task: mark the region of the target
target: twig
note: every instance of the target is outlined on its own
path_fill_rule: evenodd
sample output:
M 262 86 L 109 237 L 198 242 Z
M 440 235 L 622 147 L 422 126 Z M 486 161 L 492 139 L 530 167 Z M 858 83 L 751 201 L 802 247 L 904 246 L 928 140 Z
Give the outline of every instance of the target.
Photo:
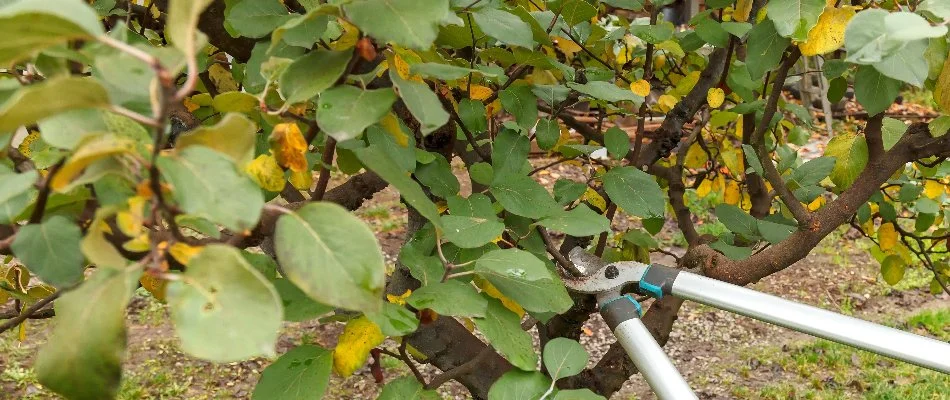
M 602 232 L 599 237 L 595 250 L 594 255 L 598 257 L 602 256 L 606 246 L 607 236 L 608 232 Z M 617 206 L 615 203 L 611 202 L 607 208 L 605 217 L 608 219 L 609 223 L 611 223 L 617 208 Z
M 114 113 L 124 116 L 133 120 L 141 124 L 152 127 L 156 127 L 160 126 L 160 122 L 154 119 L 140 114 L 134 111 L 128 109 L 121 106 L 115 105 L 110 105 L 109 110 Z
M 336 140 L 331 137 L 327 136 L 325 147 L 321 159 L 321 163 L 320 172 L 316 186 L 311 194 L 311 201 L 321 201 L 325 194 L 330 177 L 330 172 L 335 152 Z
M 560 252 L 545 228 L 538 226 L 536 228 L 545 244 L 547 252 L 564 268 L 575 276 L 582 276 L 583 274 L 575 265 L 562 254 Z
M 454 108 L 452 103 L 445 95 L 438 91 L 438 96 L 444 108 L 446 108 L 451 117 L 462 131 L 467 140 L 472 147 L 474 152 L 484 161 L 489 163 L 491 162 L 491 158 L 490 154 L 486 154 L 482 148 L 477 143 L 472 132 L 469 129 L 464 123 Z
M 51 191 L 50 182 L 66 161 L 64 158 L 50 168 L 46 177 L 43 181 L 34 209 L 29 220 L 30 224 L 40 223 L 45 212 L 46 205 Z
M 621 74 L 615 67 L 602 59 L 585 46 L 584 46 L 582 42 L 573 36 L 567 29 L 561 28 L 561 31 L 567 35 L 573 41 L 586 53 L 595 60 L 611 70 L 614 71 L 616 77 L 620 79 L 629 85 L 629 84 L 633 83 Z
M 475 357 L 452 369 L 444 372 L 434 377 L 425 387 L 428 390 L 434 390 L 451 380 L 455 379 L 462 375 L 472 372 L 485 358 L 493 352 L 490 346 L 485 346 Z
M 55 313 L 54 309 L 51 307 L 39 310 L 28 317 L 28 319 L 46 319 L 54 317 Z M 14 318 L 20 315 L 21 313 L 14 310 L 0 313 L 0 319 L 7 319 Z
M 424 385 L 426 385 L 426 381 L 413 362 L 407 353 L 406 347 L 407 349 L 408 340 L 404 337 L 398 349 L 400 357 L 404 363 L 408 366 L 410 370 L 418 381 Z
M 74 287 L 63 288 L 58 290 L 49 296 L 40 300 L 21 312 L 19 315 L 6 321 L 2 324 L 0 324 L 0 334 L 10 329 L 19 325 L 24 321 L 29 318 L 35 313 L 42 309 L 47 305 L 59 298 L 62 294 L 70 290 Z

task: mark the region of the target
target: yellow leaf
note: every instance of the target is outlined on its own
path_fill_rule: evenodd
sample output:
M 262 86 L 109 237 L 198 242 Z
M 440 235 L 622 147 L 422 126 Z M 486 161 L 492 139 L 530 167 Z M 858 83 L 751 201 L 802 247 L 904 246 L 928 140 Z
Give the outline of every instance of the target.
M 808 210 L 811 211 L 815 211 L 822 207 L 826 202 L 826 200 L 823 196 L 819 196 L 812 201 L 812 202 L 807 205 Z
M 849 21 L 855 14 L 855 7 L 849 6 L 845 6 L 840 8 L 826 7 L 815 26 L 808 33 L 807 39 L 804 43 L 798 44 L 801 51 L 804 56 L 811 56 L 829 53 L 838 49 L 843 45 L 844 39 L 845 29 Z
M 144 233 L 128 241 L 123 244 L 123 248 L 128 251 L 133 252 L 141 252 L 148 251 L 150 248 L 149 238 L 147 233 Z
M 365 364 L 371 350 L 383 342 L 385 338 L 379 327 L 364 316 L 348 321 L 338 340 L 338 344 L 333 352 L 333 370 L 342 377 L 348 377 Z
M 725 94 L 722 88 L 710 88 L 707 92 L 707 102 L 710 108 L 717 108 L 721 106 L 725 98 Z
M 583 49 L 575 42 L 569 39 L 561 37 L 554 37 L 555 41 L 555 45 L 565 54 L 568 59 L 572 59 L 579 52 Z
M 936 102 L 945 113 L 950 113 L 950 56 L 948 56 L 944 63 L 940 74 L 934 87 L 933 95 Z
M 753 4 L 753 0 L 738 0 L 735 6 L 735 9 L 732 16 L 733 20 L 740 22 L 747 22 L 749 18 Z
M 99 160 L 113 155 L 125 153 L 132 153 L 135 149 L 135 144 L 130 138 L 125 138 L 110 134 L 94 137 L 84 141 L 53 177 L 50 183 L 51 187 L 55 190 L 60 191 L 64 190 L 74 178 L 80 174 L 87 166 Z
M 891 223 L 885 223 L 881 225 L 878 231 L 878 237 L 879 245 L 882 250 L 887 251 L 892 249 L 896 246 L 898 239 L 898 234 L 893 224 Z
M 744 166 L 744 160 L 741 148 L 733 146 L 729 140 L 723 140 L 721 147 L 721 156 L 723 163 L 728 169 L 730 174 L 735 177 L 739 177 L 745 169 Z
M 204 248 L 203 246 L 191 246 L 187 244 L 179 242 L 172 244 L 168 250 L 169 254 L 176 260 L 183 265 L 187 265 L 193 257 L 197 256 Z
M 422 82 L 423 80 L 420 76 L 411 74 L 410 71 L 410 66 L 399 54 L 395 54 L 393 58 L 393 65 L 397 73 L 402 79 L 414 81 L 418 82 Z
M 235 91 L 239 90 L 239 86 L 230 71 L 220 64 L 214 63 L 208 69 L 208 75 L 218 92 L 221 93 Z
M 390 112 L 380 120 L 379 125 L 393 138 L 396 143 L 402 147 L 408 147 L 409 143 L 409 137 L 403 130 L 397 117 L 391 112 Z
M 359 29 L 345 19 L 341 18 L 337 18 L 343 33 L 338 39 L 330 44 L 330 48 L 337 51 L 349 49 L 355 46 L 360 38 Z
M 145 273 L 140 279 L 141 286 L 152 294 L 157 300 L 164 302 L 165 300 L 165 290 L 168 282 L 151 274 Z
M 667 58 L 665 54 L 660 54 L 656 56 L 655 56 L 653 61 L 655 70 L 659 70 L 666 66 L 667 62 Z
M 635 94 L 639 96 L 644 97 L 648 96 L 651 88 L 649 82 L 643 79 L 635 81 L 630 84 L 630 90 Z
M 698 143 L 694 142 L 687 151 L 684 161 L 684 166 L 688 168 L 699 168 L 704 166 L 708 160 L 708 157 L 706 153 Z
M 711 191 L 713 184 L 709 179 L 705 179 L 699 186 L 696 190 L 697 194 L 700 198 L 707 196 Z
M 591 205 L 597 208 L 602 212 L 606 211 L 606 202 L 604 198 L 592 188 L 588 187 L 583 195 L 582 200 L 586 201 Z
M 931 180 L 926 180 L 924 186 L 924 193 L 928 198 L 935 199 L 939 197 L 944 193 L 945 189 L 945 185 L 937 181 Z
M 193 101 L 190 97 L 186 97 L 183 101 L 183 105 L 184 105 L 188 112 L 193 112 L 200 108 L 201 106 Z
M 289 180 L 293 187 L 299 190 L 309 190 L 313 183 L 313 174 L 309 169 L 304 171 L 291 171 L 290 175 Z
M 262 188 L 268 191 L 275 192 L 279 192 L 285 187 L 284 173 L 273 156 L 267 154 L 259 156 L 245 167 L 245 170 L 254 181 Z
M 40 132 L 36 130 L 32 130 L 21 142 L 18 146 L 18 149 L 21 154 L 28 158 L 30 158 L 32 154 L 32 150 L 31 146 L 36 140 L 40 138 Z
M 280 123 L 275 126 L 269 139 L 271 148 L 279 165 L 290 169 L 294 171 L 303 171 L 307 169 L 308 165 L 305 154 L 307 150 L 308 145 L 301 132 L 300 128 L 294 123 Z
M 677 82 L 675 87 L 670 93 L 677 98 L 681 98 L 691 91 L 698 81 L 700 77 L 700 71 L 693 71 L 688 74 Z
M 505 307 L 519 316 L 519 318 L 524 316 L 525 310 L 516 302 L 505 296 L 493 285 L 488 281 L 477 276 L 474 280 L 475 284 L 486 294 L 491 297 L 500 300 Z
M 741 196 L 740 188 L 737 182 L 733 180 L 729 180 L 726 184 L 724 195 L 724 201 L 726 204 L 735 205 L 739 204 Z
M 676 104 L 677 102 L 676 98 L 668 94 L 664 94 L 659 97 L 656 104 L 661 111 L 665 113 L 670 111 Z
M 483 101 L 490 97 L 493 93 L 492 89 L 485 86 L 477 85 L 472 85 L 470 92 L 470 98 L 473 100 Z
M 407 289 L 402 295 L 398 295 L 388 294 L 386 296 L 388 302 L 399 305 L 406 305 L 406 300 L 412 293 L 412 291 Z

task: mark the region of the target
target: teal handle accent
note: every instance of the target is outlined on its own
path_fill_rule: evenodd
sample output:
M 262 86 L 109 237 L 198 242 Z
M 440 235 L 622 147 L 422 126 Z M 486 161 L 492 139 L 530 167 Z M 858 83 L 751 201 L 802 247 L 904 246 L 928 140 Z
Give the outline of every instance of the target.
M 640 290 L 646 294 L 657 299 L 661 299 L 663 296 L 663 292 L 661 287 L 650 283 L 646 281 L 641 279 L 638 284 Z M 648 267 L 644 273 L 644 277 L 649 271 L 650 267 Z
M 618 297 L 606 302 L 600 307 L 601 311 L 610 304 L 616 301 L 621 300 L 627 300 L 631 302 L 635 307 L 637 311 L 638 316 L 642 316 L 643 312 L 640 303 L 629 294 L 627 294 L 622 296 Z

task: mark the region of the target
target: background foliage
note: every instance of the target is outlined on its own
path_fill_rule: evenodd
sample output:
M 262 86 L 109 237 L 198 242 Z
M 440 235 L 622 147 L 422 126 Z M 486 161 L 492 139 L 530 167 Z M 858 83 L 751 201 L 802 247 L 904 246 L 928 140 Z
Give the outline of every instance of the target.
M 322 393 L 332 372 L 346 377 L 382 352 L 413 365 L 413 358 L 446 371 L 433 380 L 402 378 L 387 383 L 379 398 L 431 398 L 433 389 L 454 378 L 480 398 L 584 399 L 611 395 L 635 370 L 617 346 L 589 370 L 587 353 L 574 339 L 594 308 L 591 298 L 567 293 L 557 271 L 574 269 L 564 255 L 576 245 L 608 260 L 648 260 L 667 215 L 673 216 L 689 248 L 677 265 L 735 284 L 749 284 L 792 265 L 837 227 L 848 224 L 876 242 L 871 251 L 887 283 L 896 284 L 911 266 L 931 270 L 933 293 L 949 290 L 947 197 L 950 115 L 909 126 L 886 113 L 904 85 L 930 89 L 939 108 L 950 111 L 949 8 L 941 1 L 710 0 L 683 30 L 660 18 L 664 0 L 375 0 L 81 1 L 0 0 L 0 127 L 0 251 L 10 255 L 0 272 L 0 304 L 13 297 L 22 311 L 1 326 L 10 330 L 55 300 L 56 327 L 34 365 L 42 384 L 70 399 L 105 398 L 115 395 L 125 354 L 124 309 L 139 284 L 168 305 L 182 351 L 217 363 L 272 356 L 282 322 L 317 319 L 347 323 L 335 350 L 306 344 L 281 355 L 261 376 L 254 398 L 295 399 Z M 781 97 L 784 84 L 823 77 L 829 82 L 826 96 L 833 104 L 852 93 L 868 117 L 858 132 L 837 131 L 817 159 L 799 156 L 813 121 L 808 109 Z M 395 271 L 388 271 L 373 231 L 350 212 L 389 184 L 410 208 L 410 230 Z M 527 162 L 532 149 L 584 167 L 586 180 L 559 179 L 551 192 L 530 177 L 540 171 Z M 725 233 L 701 236 L 685 201 L 687 193 L 711 200 Z M 655 301 L 643 320 L 665 344 L 681 301 Z M 817 57 L 822 68 L 791 77 L 788 71 L 803 57 Z M 465 166 L 473 193 L 464 198 L 452 164 Z M 613 230 L 612 219 L 620 213 L 637 218 L 637 228 Z M 598 113 L 595 125 L 578 121 L 570 111 L 582 106 Z M 542 347 L 536 350 L 525 327 L 537 326 Z M 663 115 L 659 129 L 645 133 L 646 121 Z M 378 347 L 387 337 L 399 340 L 396 352 Z M 619 123 L 636 121 L 633 143 Z M 328 191 L 331 172 L 348 178 Z

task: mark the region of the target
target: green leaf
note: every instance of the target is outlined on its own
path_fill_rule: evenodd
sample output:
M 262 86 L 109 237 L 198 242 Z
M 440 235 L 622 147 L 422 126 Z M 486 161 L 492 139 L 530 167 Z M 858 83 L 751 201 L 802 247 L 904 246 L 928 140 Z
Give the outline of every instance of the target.
M 557 392 L 553 399 L 556 400 L 606 400 L 606 398 L 597 394 L 596 394 L 589 389 L 577 389 L 573 390 L 561 390 Z
M 331 5 L 321 5 L 320 7 L 309 11 L 304 15 L 292 19 L 285 23 L 280 27 L 274 30 L 271 36 L 272 41 L 269 50 L 274 50 L 280 42 L 292 46 L 297 46 L 305 48 L 309 48 L 323 36 L 327 29 L 331 21 L 335 21 L 336 17 L 340 10 L 335 6 Z
M 908 129 L 907 125 L 903 121 L 888 117 L 882 119 L 882 135 L 883 147 L 885 151 L 890 150 L 901 138 Z
M 626 132 L 618 127 L 614 126 L 607 130 L 604 135 L 604 144 L 608 151 L 614 158 L 619 160 L 624 158 L 630 150 L 630 139 Z
M 929 12 L 937 17 L 945 20 L 950 18 L 950 4 L 942 0 L 923 0 L 917 7 L 917 12 L 924 11 Z
M 484 317 L 473 318 L 476 326 L 494 348 L 500 352 L 511 364 L 517 368 L 528 371 L 535 371 L 538 359 L 533 347 L 531 335 L 521 329 L 520 320 L 517 314 L 508 309 L 498 299 L 491 298 L 487 300 L 487 311 Z
M 527 157 L 530 150 L 530 140 L 525 136 L 514 130 L 505 129 L 497 135 L 492 144 L 492 157 L 493 181 L 499 182 L 507 179 L 512 176 L 519 175 L 524 175 L 522 172 L 524 167 L 527 162 Z
M 647 249 L 652 249 L 659 248 L 658 242 L 648 233 L 640 229 L 631 229 L 623 234 L 623 240 Z
M 361 221 L 343 208 L 333 203 L 320 202 L 309 204 L 294 212 L 283 215 L 278 220 L 275 232 L 275 247 L 278 260 L 286 277 L 312 298 L 324 304 L 353 310 L 368 311 L 379 310 L 382 302 L 381 297 L 385 284 L 385 266 L 378 242 L 370 229 Z
M 280 297 L 284 312 L 284 321 L 299 322 L 312 320 L 333 310 L 333 307 L 318 303 L 312 299 L 305 293 L 288 279 L 273 279 L 271 282 Z
M 230 91 L 215 96 L 211 104 L 213 109 L 220 113 L 236 112 L 245 114 L 250 116 L 259 115 L 260 108 L 260 101 L 254 96 L 246 92 Z
M 586 366 L 589 359 L 588 353 L 581 344 L 574 340 L 561 337 L 552 339 L 544 346 L 543 353 L 543 361 L 549 375 L 555 381 L 562 378 L 572 376 L 581 372 Z
M 235 0 L 229 5 L 225 21 L 234 31 L 239 36 L 255 38 L 265 37 L 288 21 L 293 18 L 279 0 Z
M 645 24 L 641 25 L 631 25 L 629 29 L 630 33 L 642 39 L 648 43 L 658 44 L 671 39 L 674 33 L 675 29 L 674 25 L 670 22 L 666 21 L 658 21 L 656 25 Z
M 774 0 L 768 3 L 768 18 L 773 21 L 777 32 L 784 37 L 803 42 L 807 39 L 808 32 L 817 24 L 819 17 L 824 10 L 826 3 L 824 0 Z
M 741 39 L 753 28 L 752 24 L 744 22 L 722 22 L 721 25 L 723 29 L 737 38 Z
M 531 49 L 535 44 L 531 27 L 517 16 L 505 10 L 490 8 L 484 8 L 472 13 L 475 22 L 481 30 L 490 36 L 505 44 L 524 47 Z
M 703 17 L 695 27 L 695 33 L 704 41 L 714 46 L 723 48 L 728 47 L 730 39 L 730 34 L 724 29 L 720 23 L 707 14 L 704 18 Z
M 550 106 L 555 106 L 567 99 L 570 93 L 570 89 L 562 85 L 535 85 L 532 90 L 536 97 L 540 99 Z
M 537 371 L 524 371 L 513 369 L 506 373 L 493 384 L 490 389 L 488 395 L 488 400 L 512 400 L 516 399 L 535 400 L 540 398 L 547 390 L 551 383 L 549 378 Z
M 180 340 L 180 346 L 184 352 L 196 357 L 215 362 L 233 362 L 259 356 L 272 356 L 284 316 L 279 295 L 262 274 L 248 263 L 237 249 L 223 245 L 210 245 L 190 260 L 181 280 L 168 283 L 167 296 L 172 321 Z
M 88 39 L 104 34 L 97 13 L 81 0 L 60 0 L 53 6 L 46 0 L 20 0 L 0 7 L 0 37 L 6 38 L 0 45 L 0 65 L 7 67 L 17 62 L 27 59 L 49 47 L 65 43 L 71 40 Z
M 563 0 L 559 10 L 562 18 L 571 26 L 577 25 L 582 22 L 589 21 L 597 15 L 597 9 L 585 0 Z
M 870 115 L 875 115 L 888 109 L 898 95 L 900 90 L 901 85 L 899 81 L 890 78 L 882 74 L 872 66 L 862 65 L 857 70 L 854 80 L 855 96 L 858 101 Z
M 790 39 L 782 37 L 776 30 L 774 23 L 770 20 L 765 20 L 755 25 L 749 32 L 747 43 L 748 47 L 747 52 L 746 64 L 749 72 L 752 79 L 757 81 L 762 79 L 766 72 L 770 71 L 777 67 L 780 63 L 785 50 L 790 43 Z
M 745 156 L 748 161 L 748 165 L 760 176 L 764 176 L 764 170 L 762 165 L 754 149 L 751 145 L 743 144 L 742 146 L 743 152 Z
M 564 233 L 571 236 L 579 237 L 592 236 L 610 230 L 610 221 L 605 217 L 595 212 L 585 205 L 582 204 L 569 211 L 562 211 L 539 221 L 538 224 L 555 231 Z
M 881 263 L 881 273 L 885 282 L 892 286 L 897 284 L 903 279 L 907 266 L 904 260 L 899 255 L 891 254 L 886 257 Z
M 790 235 L 796 230 L 796 226 L 781 224 L 765 220 L 757 220 L 757 228 L 762 237 L 773 244 L 777 244 L 782 241 Z
M 114 398 L 120 384 L 122 363 L 125 358 L 126 346 L 125 309 L 138 283 L 142 268 L 128 268 L 123 270 L 101 269 L 74 291 L 65 294 L 55 303 L 56 313 L 53 330 L 46 343 L 37 354 L 33 367 L 42 385 L 70 399 L 88 400 Z
M 214 150 L 229 157 L 237 165 L 246 165 L 253 157 L 257 139 L 257 125 L 242 114 L 228 113 L 218 123 L 212 126 L 201 126 L 178 137 L 175 142 L 176 148 L 182 149 L 194 146 L 203 146 Z
M 160 156 L 157 164 L 163 176 L 172 186 L 175 200 L 184 212 L 208 219 L 236 232 L 252 229 L 258 222 L 264 202 L 263 196 L 256 184 L 235 166 L 234 162 L 226 156 L 204 146 L 191 146 L 172 154 Z
M 414 117 L 421 125 L 419 129 L 422 134 L 426 135 L 445 125 L 449 119 L 449 115 L 444 109 L 438 97 L 426 84 L 418 82 L 402 79 L 394 69 L 390 69 L 390 77 L 399 94 Z
M 851 186 L 867 164 L 868 158 L 868 149 L 866 141 L 864 137 L 853 133 L 844 133 L 836 136 L 829 141 L 826 147 L 824 155 L 827 157 L 834 157 L 835 161 L 834 168 L 830 175 L 832 181 L 838 189 L 843 190 Z
M 720 222 L 724 224 L 729 230 L 750 239 L 754 239 L 759 237 L 757 219 L 736 206 L 727 204 L 718 204 L 715 209 L 715 213 Z
M 344 74 L 351 56 L 351 51 L 333 51 L 315 50 L 293 61 L 281 74 L 279 78 L 280 93 L 287 102 L 291 104 L 306 101 L 328 89 Z
M 787 182 L 791 188 L 797 188 L 809 186 L 817 184 L 832 173 L 836 166 L 837 160 L 833 157 L 821 157 L 810 160 L 798 167 L 793 169 Z
M 492 166 L 490 164 L 483 162 L 478 162 L 469 167 L 469 172 L 472 182 L 484 185 L 490 185 L 494 179 L 494 174 Z
M 419 321 L 416 316 L 416 314 L 405 307 L 384 301 L 381 311 L 377 312 L 369 312 L 364 315 L 379 327 L 381 332 L 386 336 L 397 337 L 404 336 L 416 331 L 418 329 Z M 441 266 L 441 261 L 437 261 Z
M 429 78 L 434 78 L 438 80 L 443 80 L 447 81 L 460 79 L 466 77 L 470 74 L 480 74 L 495 78 L 497 75 L 487 73 L 484 71 L 452 65 L 439 63 L 428 62 L 411 65 L 410 72 L 414 74 Z
M 202 13 L 213 0 L 172 0 L 169 5 L 167 20 L 164 30 L 166 39 L 174 46 L 183 52 L 187 58 L 195 57 L 198 50 L 207 40 L 206 36 L 197 30 L 197 24 Z
M 544 150 L 550 150 L 556 145 L 560 137 L 560 126 L 557 120 L 552 118 L 543 118 L 538 121 L 535 132 L 538 147 Z
M 637 95 L 628 89 L 621 88 L 611 82 L 598 81 L 594 81 L 586 84 L 581 84 L 572 82 L 568 82 L 567 86 L 579 92 L 587 95 L 597 100 L 601 100 L 609 102 L 631 101 L 637 106 L 644 101 L 643 97 Z
M 481 101 L 477 101 L 466 98 L 458 102 L 459 106 L 458 113 L 465 126 L 472 132 L 476 134 L 488 130 L 487 123 L 485 106 Z
M 941 116 L 931 121 L 928 126 L 930 133 L 932 137 L 940 137 L 946 134 L 950 131 L 950 116 Z
M 26 172 L 18 174 L 8 173 L 0 174 L 0 224 L 10 224 L 28 205 L 36 191 L 33 186 L 39 176 L 36 170 L 31 170 Z
M 332 352 L 315 345 L 302 345 L 294 348 L 284 354 L 262 371 L 260 379 L 256 385 L 252 396 L 252 400 L 295 400 L 307 398 L 317 400 L 322 398 L 329 384 L 332 362 Z
M 383 387 L 377 400 L 438 400 L 442 397 L 435 390 L 427 390 L 417 381 L 415 377 L 409 376 L 393 379 Z
M 374 90 L 365 90 L 347 85 L 342 85 L 325 91 L 320 96 L 316 113 L 316 119 L 322 131 L 338 141 L 344 141 L 360 136 L 366 128 L 378 121 L 389 112 L 397 97 L 393 90 L 389 88 Z
M 529 177 L 520 175 L 510 175 L 506 179 L 493 183 L 491 187 L 492 193 L 505 210 L 519 216 L 535 219 L 539 219 L 552 215 L 561 209 L 544 187 L 539 184 Z
M 664 215 L 665 203 L 663 192 L 652 176 L 634 167 L 613 168 L 603 176 L 604 188 L 611 200 L 627 212 L 633 215 L 643 217 L 658 217 Z
M 734 260 L 741 260 L 749 257 L 753 253 L 751 248 L 737 246 L 727 243 L 721 239 L 708 245 L 711 246 L 710 247 L 726 256 L 727 257 Z
M 471 284 L 457 280 L 451 279 L 446 281 L 425 286 L 414 291 L 406 301 L 410 305 L 418 309 L 431 309 L 441 315 L 445 315 L 461 317 L 485 317 L 488 304 L 486 298 L 480 295 Z
M 610 5 L 617 8 L 625 9 L 633 11 L 639 11 L 643 8 L 644 0 L 602 0 L 603 3 Z
M 421 186 L 408 175 L 391 156 L 380 145 L 374 144 L 365 148 L 357 149 L 353 152 L 366 167 L 379 175 L 397 189 L 404 200 L 424 217 L 437 226 L 441 226 L 439 212 L 435 205 L 423 191 Z
M 48 284 L 61 288 L 80 282 L 83 277 L 84 257 L 81 252 L 80 245 L 82 234 L 79 227 L 72 221 L 64 216 L 54 215 L 39 224 L 28 224 L 19 229 L 11 246 L 14 255 L 33 273 Z
M 842 99 L 846 93 L 848 88 L 848 84 L 847 80 L 842 77 L 838 77 L 830 80 L 827 94 L 827 100 L 833 104 L 837 103 Z
M 449 13 L 449 0 L 434 0 L 422 2 L 415 0 L 357 0 L 343 6 L 347 17 L 362 31 L 385 42 L 394 42 L 403 46 L 418 50 L 425 50 L 429 48 L 438 36 L 438 26 Z
M 462 248 L 478 248 L 490 242 L 501 235 L 504 231 L 505 225 L 497 220 L 488 219 L 476 217 L 449 215 L 445 215 L 441 217 L 444 231 L 444 237 L 454 244 Z
M 443 198 L 447 198 L 458 194 L 460 190 L 460 185 L 455 175 L 453 174 L 451 165 L 442 155 L 434 154 L 434 160 L 430 163 L 419 165 L 414 173 L 419 182 L 429 187 L 431 192 L 435 195 Z
M 570 308 L 573 303 L 560 279 L 547 268 L 542 261 L 530 253 L 517 249 L 494 250 L 483 255 L 476 261 L 475 271 L 488 280 L 502 293 L 514 300 L 526 310 L 536 312 L 550 312 L 561 313 Z
M 23 125 L 28 125 L 47 117 L 66 111 L 83 108 L 105 107 L 109 105 L 109 97 L 104 88 L 94 78 L 72 77 L 63 77 L 48 80 L 22 88 L 16 92 L 0 106 L 0 132 L 11 132 Z
M 537 98 L 533 93 L 530 85 L 513 85 L 499 93 L 499 98 L 504 109 L 514 116 L 519 126 L 527 130 L 533 129 L 538 119 L 538 115 Z

